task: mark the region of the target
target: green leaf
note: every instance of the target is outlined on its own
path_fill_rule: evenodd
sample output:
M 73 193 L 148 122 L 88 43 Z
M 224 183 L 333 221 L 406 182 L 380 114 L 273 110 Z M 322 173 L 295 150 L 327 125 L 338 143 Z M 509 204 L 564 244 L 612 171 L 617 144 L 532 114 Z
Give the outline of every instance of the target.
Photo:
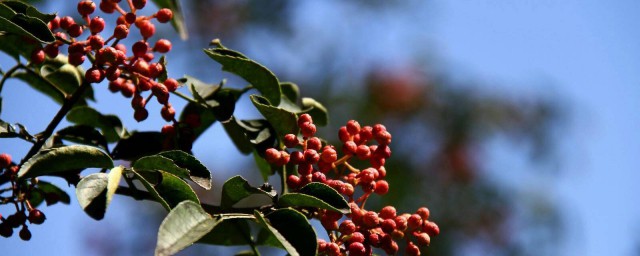
M 198 243 L 217 245 L 231 246 L 244 245 L 248 244 L 251 237 L 251 230 L 247 220 L 255 220 L 255 216 L 248 214 L 220 214 L 219 221 L 216 227 L 198 241 Z
M 271 232 L 273 236 L 277 239 L 288 253 L 293 256 L 302 255 L 316 255 L 317 249 L 317 238 L 315 232 L 306 217 L 301 213 L 295 210 L 288 208 L 281 208 L 263 217 L 261 213 L 257 211 L 253 212 L 260 224 Z
M 343 209 L 341 210 L 317 198 L 312 196 L 299 193 L 289 193 L 279 197 L 278 204 L 283 207 L 310 207 L 330 210 L 338 212 L 345 214 L 349 213 L 349 209 Z
M 190 76 L 185 75 L 183 79 L 185 84 L 189 90 L 196 100 L 201 99 L 206 99 L 210 97 L 216 93 L 221 87 L 224 82 L 218 85 L 214 84 L 208 84 L 200 80 Z M 215 107 L 215 104 L 213 104 L 209 107 Z
M 106 153 L 95 147 L 83 145 L 71 145 L 42 151 L 32 157 L 22 165 L 18 173 L 19 178 L 37 177 L 38 176 L 79 169 L 90 168 L 113 168 L 113 161 Z
M 100 220 L 103 218 L 107 208 L 119 184 L 122 175 L 123 167 L 120 166 L 113 168 L 109 174 L 101 173 L 95 173 L 87 176 L 80 180 L 76 187 L 76 194 L 79 204 L 88 215 L 96 220 Z
M 233 142 L 236 147 L 240 152 L 244 154 L 250 154 L 253 150 L 253 146 L 249 140 L 242 127 L 239 125 L 238 120 L 233 117 L 229 122 L 223 123 L 223 127 L 230 138 Z
M 152 196 L 168 210 L 170 210 L 183 201 L 188 200 L 195 202 L 199 204 L 199 199 L 191 187 L 182 179 L 170 173 L 164 171 L 148 172 L 137 172 L 134 167 L 133 173 L 141 182 Z
M 274 128 L 278 134 L 280 138 L 289 133 L 297 134 L 298 130 L 297 121 L 297 116 L 293 113 L 281 108 L 272 106 L 266 98 L 256 95 L 251 95 L 250 98 L 253 104 L 259 111 L 269 122 Z
M 191 155 L 183 151 L 177 150 L 172 151 L 166 151 L 155 155 L 143 157 L 135 161 L 135 163 L 131 166 L 138 171 L 151 171 L 162 170 L 173 174 L 181 178 L 188 178 L 200 186 L 208 190 L 211 189 L 211 173 L 201 162 Z
M 299 193 L 302 194 L 308 195 L 329 205 L 333 208 L 335 208 L 330 210 L 338 211 L 342 213 L 346 214 L 350 213 L 350 208 L 347 202 L 341 194 L 340 194 L 334 189 L 325 184 L 316 182 L 313 182 L 306 185 L 299 190 Z M 299 204 L 297 205 L 303 206 L 307 206 Z M 298 202 L 303 204 L 305 202 Z M 283 195 L 281 198 L 285 196 Z
M 159 132 L 134 132 L 129 136 L 118 141 L 118 142 L 112 152 L 113 159 L 135 160 L 141 157 L 156 154 L 163 150 L 163 143 L 165 136 Z
M 160 153 L 161 156 L 171 159 L 174 163 L 176 165 L 189 171 L 189 177 L 193 182 L 206 189 L 210 191 L 212 184 L 212 180 L 211 173 L 206 166 L 205 166 L 196 158 L 192 155 L 180 150 L 175 150 L 171 151 L 165 151 Z
M 68 58 L 64 55 L 60 54 L 55 59 L 51 60 L 48 59 L 42 67 L 40 72 L 44 78 L 53 84 L 64 93 L 67 95 L 73 94 L 81 84 L 84 78 L 84 72 L 78 67 L 68 64 Z M 88 99 L 94 100 L 93 92 L 93 88 L 90 86 L 83 96 L 83 99 L 87 98 Z
M 45 22 L 35 17 L 30 16 L 27 14 L 17 13 L 9 18 L 0 16 L 0 31 L 12 34 L 29 37 L 42 43 L 51 43 L 55 41 L 55 38 L 53 34 L 49 29 Z
M 185 122 L 188 118 L 192 118 L 192 116 L 197 116 L 200 120 L 200 126 L 193 128 L 193 132 L 196 139 L 210 127 L 216 122 L 216 117 L 210 109 L 205 108 L 198 104 L 191 102 L 189 102 L 183 109 L 180 115 L 179 120 L 181 122 Z
M 85 125 L 74 125 L 62 129 L 56 132 L 55 136 L 61 139 L 83 144 L 102 147 L 103 149 L 108 150 L 108 144 L 104 136 L 98 131 L 94 127 Z
M 259 208 L 265 206 L 272 205 L 273 201 L 274 195 L 257 188 L 251 186 L 245 179 L 240 176 L 234 176 L 225 182 L 222 189 L 221 207 L 226 209 L 239 208 Z
M 0 120 L 0 138 L 16 138 L 16 137 L 24 139 L 30 141 L 34 141 L 34 137 L 30 134 L 22 124 L 18 123 L 17 123 L 13 125 Z M 18 127 L 17 129 L 14 127 Z
M 32 88 L 46 95 L 52 99 L 57 103 L 61 105 L 64 103 L 65 96 L 63 92 L 61 91 L 50 82 L 43 77 L 39 75 L 35 75 L 31 73 L 23 71 L 17 71 L 11 76 L 21 80 L 28 84 Z
M 261 174 L 264 181 L 268 181 L 269 176 L 273 175 L 275 173 L 268 162 L 262 157 L 258 153 L 258 152 L 254 150 L 253 153 L 254 160 Z
M 29 195 L 29 201 L 31 205 L 35 208 L 39 207 L 42 202 L 46 202 L 47 206 L 60 202 L 64 204 L 70 204 L 70 197 L 65 191 L 50 183 L 45 181 L 39 180 L 36 186 Z
M 188 35 L 184 19 L 179 2 L 180 1 L 174 0 L 151 0 L 160 8 L 167 8 L 173 11 L 173 17 L 171 23 L 174 28 L 179 35 L 182 40 L 186 40 L 188 37 Z
M 8 7 L 14 11 L 14 13 L 21 13 L 33 17 L 35 17 L 41 20 L 45 23 L 47 23 L 54 19 L 56 15 L 54 14 L 46 14 L 42 13 L 32 6 L 26 3 L 19 1 L 2 1 L 1 5 Z M 11 17 L 2 16 L 6 18 L 10 18 Z
M 282 95 L 284 96 L 292 102 L 297 102 L 300 96 L 299 88 L 295 83 L 287 82 L 281 82 L 280 85 L 282 91 Z
M 328 112 L 326 108 L 322 104 L 311 98 L 302 98 L 302 103 L 304 110 L 299 114 L 307 113 L 313 117 L 314 124 L 321 126 L 326 126 L 329 121 Z
M 86 125 L 95 127 L 100 129 L 108 142 L 115 142 L 126 135 L 126 131 L 123 127 L 122 123 L 118 117 L 114 115 L 104 115 L 100 113 L 96 110 L 90 107 L 86 106 L 82 106 L 74 108 L 68 113 L 66 118 L 70 122 L 82 125 Z
M 243 56 L 242 54 L 226 49 L 212 48 L 204 50 L 207 55 L 222 65 L 223 70 L 233 73 L 241 77 L 252 85 L 272 104 L 277 106 L 280 102 L 281 92 L 280 86 L 277 78 L 272 72 L 260 64 Z
M 189 201 L 185 201 L 180 203 L 173 209 L 169 213 L 160 225 L 157 244 L 155 250 L 155 255 L 159 256 L 172 255 L 191 245 L 208 233 L 215 227 L 218 222 L 205 212 L 199 204 Z

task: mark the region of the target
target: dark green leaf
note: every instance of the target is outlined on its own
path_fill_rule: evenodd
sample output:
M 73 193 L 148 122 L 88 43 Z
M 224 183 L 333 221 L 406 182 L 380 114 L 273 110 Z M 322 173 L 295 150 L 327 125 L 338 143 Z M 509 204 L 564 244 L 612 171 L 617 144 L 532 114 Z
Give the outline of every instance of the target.
M 282 95 L 283 95 L 292 102 L 297 102 L 300 96 L 299 88 L 296 84 L 289 82 L 281 82 L 280 85 L 282 91 Z
M 185 80 L 185 84 L 189 90 L 196 100 L 199 98 L 203 100 L 208 98 L 215 94 L 221 87 L 222 83 L 217 85 L 215 84 L 209 84 L 205 83 L 200 80 L 190 76 L 185 75 L 183 80 Z M 211 107 L 215 107 L 215 105 L 211 105 Z
M 203 107 L 195 103 L 189 102 L 183 109 L 179 118 L 179 122 L 184 122 L 189 118 L 193 118 L 195 117 L 200 119 L 200 126 L 193 128 L 194 134 L 196 139 L 205 131 L 212 125 L 217 121 L 215 116 L 211 110 Z
M 0 120 L 0 138 L 21 138 L 30 141 L 34 141 L 34 137 L 30 134 L 29 133 L 23 125 L 19 123 L 17 123 L 13 125 Z M 18 127 L 16 130 L 16 126 Z
M 29 37 L 42 43 L 51 43 L 55 41 L 55 38 L 53 34 L 49 29 L 46 23 L 41 20 L 37 18 L 26 15 L 21 13 L 17 13 L 11 18 L 0 17 L 0 31 L 12 34 Z
M 171 23 L 174 28 L 179 35 L 182 40 L 186 40 L 188 37 L 188 35 L 184 19 L 179 2 L 180 1 L 174 0 L 151 0 L 160 8 L 167 8 L 173 11 L 173 17 Z
M 260 171 L 261 174 L 264 181 L 266 182 L 270 176 L 274 174 L 274 172 L 269 163 L 254 150 L 253 154 L 255 163 Z
M 285 249 L 276 236 L 267 228 L 261 228 L 258 232 L 256 244 L 259 245 L 264 246 L 268 246 L 278 248 Z
M 226 209 L 237 208 L 259 208 L 265 206 L 272 205 L 274 196 L 273 195 L 262 190 L 251 186 L 245 179 L 240 176 L 234 176 L 225 182 L 222 189 L 221 207 Z
M 122 175 L 123 167 L 114 167 L 109 174 L 103 173 L 95 173 L 87 176 L 80 180 L 76 187 L 76 194 L 79 204 L 88 215 L 96 220 L 100 220 L 103 218 L 107 208 L 117 188 Z
M 133 132 L 129 137 L 119 140 L 112 152 L 113 159 L 135 160 L 141 157 L 156 154 L 163 150 L 163 142 L 166 137 L 159 132 Z
M 109 156 L 98 148 L 84 145 L 71 145 L 42 151 L 32 157 L 22 165 L 18 173 L 18 178 L 34 177 L 77 169 L 90 168 L 113 168 L 113 161 Z
M 212 184 L 212 180 L 211 173 L 206 166 L 205 166 L 196 158 L 192 155 L 180 150 L 175 150 L 173 151 L 168 151 L 162 152 L 158 155 L 171 159 L 175 165 L 187 169 L 189 172 L 189 178 L 195 183 L 204 188 L 208 190 L 211 189 Z
M 118 117 L 114 115 L 104 115 L 92 108 L 87 106 L 82 106 L 72 109 L 67 115 L 67 120 L 76 124 L 92 126 L 100 129 L 108 142 L 115 142 L 126 135 L 126 131 L 123 127 L 122 123 Z
M 73 94 L 82 83 L 84 76 L 84 72 L 78 67 L 68 64 L 68 58 L 61 54 L 53 60 L 48 59 L 42 67 L 41 72 L 42 76 L 53 84 L 64 93 L 67 95 Z M 93 92 L 93 88 L 90 86 L 83 96 L 83 99 L 89 99 L 94 100 Z
M 233 73 L 241 77 L 252 85 L 272 104 L 276 106 L 279 104 L 281 95 L 280 85 L 275 75 L 269 70 L 260 64 L 244 57 L 240 54 L 226 49 L 204 49 L 205 53 L 222 65 L 223 70 Z
M 278 134 L 280 138 L 289 133 L 297 134 L 298 130 L 297 122 L 297 118 L 295 114 L 281 108 L 270 105 L 267 99 L 263 97 L 256 95 L 251 95 L 250 97 L 252 102 L 263 116 L 265 117 L 274 128 Z
M 313 117 L 314 124 L 321 126 L 326 126 L 329 121 L 328 112 L 326 108 L 320 103 L 311 98 L 302 98 L 302 103 L 304 110 L 300 113 L 307 113 Z
M 47 206 L 52 205 L 58 202 L 65 204 L 70 204 L 70 198 L 68 194 L 63 190 L 52 184 L 48 182 L 40 180 L 32 191 L 29 195 L 29 201 L 33 208 L 37 208 L 41 203 L 46 201 Z
M 189 200 L 200 204 L 199 199 L 191 187 L 183 180 L 175 175 L 164 171 L 148 172 L 137 172 L 134 168 L 134 173 L 143 184 L 148 191 L 168 210 L 172 209 L 182 201 Z
M 159 256 L 172 255 L 191 245 L 208 233 L 215 227 L 218 222 L 205 212 L 200 205 L 191 201 L 185 201 L 180 203 L 173 209 L 169 213 L 160 225 L 157 244 L 155 250 L 155 255 Z
M 73 125 L 75 126 L 70 126 L 57 131 L 55 136 L 59 137 L 61 139 L 83 144 L 97 146 L 101 147 L 106 150 L 108 150 L 108 145 L 106 140 L 104 136 L 98 131 L 94 127 L 85 125 Z
M 206 235 L 199 240 L 198 243 L 229 246 L 242 245 L 248 244 L 251 238 L 251 230 L 247 220 L 252 220 L 256 218 L 252 215 L 246 214 L 233 214 L 227 215 L 223 214 L 219 219 L 218 225 Z
M 234 143 L 234 144 L 239 151 L 244 154 L 250 154 L 253 150 L 253 146 L 245 133 L 235 117 L 233 117 L 229 122 L 223 123 L 223 127 L 228 135 Z
M 298 193 L 289 193 L 281 196 L 278 201 L 278 204 L 283 207 L 310 207 L 330 210 L 338 212 L 345 214 L 349 213 L 349 209 L 339 209 L 315 197 L 309 195 Z
M 25 44 L 23 36 L 19 35 L 11 34 L 2 34 L 0 31 L 0 51 L 4 52 L 13 58 L 17 61 L 20 61 L 19 57 L 22 56 L 26 58 L 29 58 L 33 50 L 38 47 L 41 47 L 39 43 L 31 44 Z
M 263 217 L 261 213 L 257 211 L 254 214 L 262 226 L 270 231 L 281 244 L 288 253 L 293 256 L 302 255 L 316 255 L 317 247 L 317 238 L 315 232 L 306 217 L 301 213 L 295 210 L 287 208 L 281 208 Z
M 350 213 L 350 208 L 347 202 L 342 195 L 341 195 L 334 189 L 325 184 L 316 182 L 312 182 L 303 187 L 299 191 L 299 193 L 309 195 L 322 201 L 328 204 L 337 209 L 341 212 L 346 213 Z
M 56 14 L 46 14 L 42 13 L 36 9 L 36 8 L 26 3 L 19 1 L 2 1 L 2 5 L 6 6 L 10 8 L 16 13 L 20 13 L 33 17 L 37 18 L 41 20 L 45 23 L 47 23 L 55 18 Z M 10 17 L 5 17 L 8 18 Z
M 135 161 L 132 166 L 135 170 L 139 172 L 146 171 L 152 171 L 152 172 L 161 170 L 175 175 L 179 177 L 185 178 L 189 177 L 189 170 L 179 167 L 170 159 L 163 156 L 157 155 L 148 156 L 142 157 Z

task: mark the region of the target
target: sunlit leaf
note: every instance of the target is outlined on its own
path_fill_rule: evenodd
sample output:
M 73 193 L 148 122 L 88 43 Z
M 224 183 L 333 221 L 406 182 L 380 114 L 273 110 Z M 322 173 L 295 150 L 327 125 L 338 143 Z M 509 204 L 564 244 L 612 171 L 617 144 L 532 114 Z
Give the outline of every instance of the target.
M 113 168 L 113 161 L 106 153 L 95 147 L 83 145 L 71 145 L 42 151 L 32 157 L 22 165 L 18 173 L 19 178 L 33 177 L 78 169 L 91 168 Z
M 205 212 L 199 204 L 191 201 L 183 201 L 171 210 L 160 226 L 158 234 L 158 239 L 154 254 L 158 256 L 172 255 L 191 245 L 211 231 L 218 222 Z

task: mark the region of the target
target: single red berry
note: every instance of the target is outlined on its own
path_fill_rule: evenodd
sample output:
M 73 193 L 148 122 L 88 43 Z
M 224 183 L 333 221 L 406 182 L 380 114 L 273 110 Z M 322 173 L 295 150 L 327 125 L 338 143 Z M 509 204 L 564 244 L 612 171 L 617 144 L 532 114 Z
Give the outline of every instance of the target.
M 321 221 L 320 221 L 322 225 L 327 231 L 336 230 L 338 229 L 338 224 L 336 220 L 325 219 L 321 219 Z
M 120 91 L 123 86 L 124 82 L 124 80 L 120 78 L 117 79 L 112 81 L 108 84 L 108 88 L 111 92 L 115 93 Z
M 31 63 L 38 64 L 42 64 L 45 60 L 45 53 L 43 49 L 41 48 L 37 48 L 32 51 L 30 59 L 31 61 Z
M 163 106 L 161 110 L 161 115 L 164 120 L 168 122 L 174 120 L 175 114 L 175 109 L 169 104 L 167 104 Z
M 361 138 L 361 140 L 367 141 L 373 138 L 373 128 L 370 126 L 366 126 L 361 128 L 359 134 Z
M 416 212 L 416 214 L 420 215 L 423 220 L 425 220 L 429 219 L 430 213 L 429 209 L 425 207 L 420 207 Z
M 58 56 L 59 52 L 59 47 L 57 44 L 53 43 L 51 44 L 49 44 L 44 47 L 44 51 L 47 56 L 52 59 Z
M 139 41 L 135 43 L 134 43 L 132 47 L 132 50 L 135 57 L 142 57 L 146 54 L 148 50 L 148 46 L 145 41 Z
M 313 123 L 309 122 L 305 122 L 300 125 L 301 132 L 304 137 L 312 137 L 316 132 L 316 127 Z
M 142 57 L 145 61 L 150 62 L 154 59 L 154 54 L 152 52 L 148 52 L 143 56 Z
M 12 236 L 13 234 L 13 229 L 10 225 L 5 222 L 1 222 L 3 223 L 0 223 L 0 236 L 7 238 Z
M 290 154 L 285 151 L 279 151 L 281 152 L 281 156 L 279 160 L 274 164 L 277 166 L 283 166 L 287 164 L 290 160 Z
M 91 67 L 93 68 L 88 69 L 85 74 L 85 80 L 90 83 L 98 83 L 102 81 L 105 77 L 105 71 L 101 69 L 96 67 Z
M 290 159 L 291 163 L 296 164 L 296 165 L 304 162 L 304 155 L 302 152 L 298 151 L 295 151 L 290 154 Z
M 10 155 L 6 153 L 2 153 L 1 155 L 0 153 L 0 169 L 8 167 L 11 165 L 12 158 L 11 155 Z
M 339 230 L 342 235 L 349 235 L 353 234 L 356 230 L 356 226 L 353 222 L 353 221 L 347 219 L 342 222 L 339 227 Z
M 134 119 L 139 122 L 144 121 L 148 116 L 148 112 L 146 109 L 142 108 L 140 109 L 136 109 L 134 112 Z
M 366 250 L 364 245 L 360 242 L 355 242 L 350 244 L 349 245 L 348 250 L 350 256 L 365 256 L 366 254 Z
M 318 162 L 320 158 L 320 157 L 316 150 L 312 149 L 308 149 L 304 151 L 304 158 L 307 163 L 313 164 Z
M 426 233 L 419 233 L 421 234 L 417 234 L 416 237 L 417 243 L 421 246 L 429 246 L 430 244 L 430 236 Z
M 170 51 L 172 47 L 172 45 L 170 41 L 166 39 L 161 39 L 157 41 L 153 49 L 158 52 L 162 53 L 166 53 Z
M 76 52 L 74 53 L 70 53 L 68 59 L 68 60 L 71 65 L 78 66 L 82 64 L 85 60 L 85 56 L 84 53 L 80 53 Z
M 95 11 L 96 7 L 96 4 L 92 1 L 82 1 L 78 3 L 77 8 L 78 13 L 83 16 L 87 16 L 91 14 Z
M 78 53 L 84 54 L 85 53 L 85 49 L 84 44 L 83 44 L 79 42 L 74 42 L 76 43 L 72 43 L 68 48 L 68 52 L 69 54 Z
M 146 102 L 145 98 L 140 95 L 141 94 L 135 94 L 137 95 L 133 96 L 131 103 L 132 108 L 134 109 L 145 108 Z
M 395 207 L 391 206 L 386 206 L 382 208 L 379 214 L 379 217 L 383 219 L 394 219 L 396 216 L 396 211 Z
M 152 37 L 155 33 L 155 25 L 149 21 L 147 20 L 142 20 L 138 22 L 136 22 L 136 26 L 138 27 L 143 38 L 148 38 Z
M 281 157 L 281 152 L 274 148 L 270 148 L 265 151 L 265 159 L 268 163 L 273 164 L 275 164 Z
M 154 83 L 152 87 L 152 92 L 156 97 L 158 102 L 163 105 L 168 103 L 169 96 L 169 92 L 165 85 L 161 83 Z
M 71 25 L 75 24 L 75 22 L 73 18 L 69 16 L 64 16 L 66 17 L 61 18 L 59 22 L 60 28 L 62 28 L 64 30 L 68 30 L 71 26 Z
M 137 9 L 143 9 L 145 6 L 147 2 L 146 0 L 133 0 L 132 2 L 134 7 Z
M 107 80 L 112 81 L 113 81 L 119 78 L 121 74 L 121 70 L 116 66 L 111 66 L 106 70 L 106 74 Z
M 338 244 L 334 243 L 329 243 L 327 246 L 327 251 L 328 255 L 333 256 L 337 256 L 341 255 L 340 252 L 340 248 Z
M 122 88 L 121 89 L 121 93 L 124 97 L 129 98 L 133 96 L 135 94 L 136 90 L 136 86 L 132 83 L 129 81 L 128 81 L 124 83 Z
M 151 90 L 151 89 L 153 86 L 153 81 L 151 81 L 148 79 L 144 78 L 140 78 L 138 81 L 138 87 L 140 91 L 146 91 Z
M 48 23 L 48 25 L 51 31 L 58 29 L 60 26 L 60 17 L 56 16 Z
M 360 183 L 360 185 L 364 193 L 369 194 L 374 192 L 376 188 L 376 182 L 374 181 L 370 181 L 372 182 L 364 183 Z
M 320 172 L 316 172 L 312 173 L 312 181 L 314 182 L 318 182 L 322 183 L 326 182 L 326 175 L 324 173 Z
M 351 136 L 348 131 L 346 127 L 347 126 L 343 126 L 339 129 L 338 133 L 340 141 L 344 143 L 345 142 L 351 140 Z
M 355 191 L 354 186 L 348 183 L 344 183 L 342 187 L 343 187 L 343 194 L 350 197 L 351 195 L 352 197 Z
M 362 220 L 362 221 L 365 227 L 371 228 L 376 227 L 379 223 L 379 218 L 377 213 L 373 211 L 368 211 L 363 215 Z
M 298 165 L 298 173 L 301 175 L 308 175 L 312 173 L 313 171 L 313 167 L 311 164 L 307 163 L 302 163 Z
M 343 153 L 347 155 L 354 155 L 356 152 L 358 148 L 357 144 L 354 144 L 356 143 L 352 141 L 348 141 L 343 144 Z
M 382 131 L 374 135 L 375 138 L 377 142 L 381 145 L 388 145 L 391 143 L 392 137 L 391 135 L 388 131 L 384 130 L 386 131 Z
M 171 135 L 176 133 L 175 127 L 172 125 L 164 125 L 161 130 L 161 133 L 167 135 Z
M 142 59 L 138 59 L 134 65 L 133 67 L 133 71 L 143 75 L 145 76 L 149 76 L 150 72 L 149 66 L 148 62 Z
M 356 148 L 356 152 L 355 152 L 359 159 L 363 159 L 361 160 L 367 159 L 371 156 L 371 152 L 369 147 L 366 145 L 360 145 Z
M 103 38 L 99 35 L 95 34 L 97 35 L 92 35 L 88 37 L 88 41 L 90 46 L 92 49 L 93 50 L 98 50 L 104 47 L 104 42 Z
M 164 23 L 168 22 L 173 18 L 173 14 L 171 10 L 167 8 L 162 8 L 156 13 L 156 17 L 157 19 L 160 23 Z
M 334 163 L 337 159 L 338 158 L 336 150 L 330 147 L 325 147 L 322 152 L 321 154 L 321 158 L 323 162 L 330 163 Z
M 360 232 L 354 232 L 347 238 L 347 242 L 350 243 L 362 243 L 366 240 L 365 239 L 364 235 Z
M 287 179 L 287 184 L 289 188 L 293 190 L 297 190 L 299 188 L 300 184 L 300 179 L 298 176 L 294 175 L 289 175 Z
M 312 149 L 318 151 L 321 149 L 322 145 L 322 143 L 319 138 L 315 137 L 312 137 L 307 140 L 307 149 Z
M 127 49 L 125 45 L 123 44 L 117 44 L 115 47 L 116 50 L 120 51 L 124 55 L 126 55 Z M 127 56 L 123 56 L 125 57 Z
M 401 231 L 405 231 L 407 228 L 407 218 L 401 215 L 395 217 L 394 220 L 396 224 L 396 228 Z
M 386 219 L 382 221 L 381 226 L 382 230 L 387 233 L 392 233 L 396 228 L 396 224 L 394 220 L 392 219 Z
M 313 123 L 312 117 L 308 114 L 305 113 L 305 114 L 300 115 L 298 118 L 297 123 L 299 127 L 302 126 L 303 123 L 308 122 Z
M 422 218 L 417 214 L 413 214 L 408 218 L 407 223 L 408 230 L 412 231 L 417 229 L 421 228 L 422 224 Z
M 31 209 L 33 210 L 29 211 L 28 221 L 33 224 L 42 224 L 45 220 L 46 218 L 44 214 L 40 210 L 36 209 Z
M 78 24 L 72 24 L 67 31 L 67 32 L 71 38 L 72 36 L 73 38 L 78 37 L 83 33 L 83 31 L 82 27 Z
M 164 85 L 166 86 L 170 93 L 176 90 L 179 86 L 178 82 L 174 79 L 173 78 L 169 78 L 164 81 Z M 163 66 L 159 64 L 161 68 Z
M 162 73 L 164 69 L 161 63 L 150 63 L 149 66 L 149 74 L 150 78 L 157 78 Z M 167 88 L 168 90 L 169 88 L 166 83 L 164 83 Z
M 110 14 L 114 12 L 116 8 L 116 4 L 111 2 L 111 1 L 106 0 L 102 0 L 99 5 L 100 10 L 104 12 L 105 13 Z
M 425 232 L 431 236 L 435 236 L 439 235 L 440 231 L 440 230 L 437 224 L 433 222 L 429 221 L 425 221 L 422 226 L 422 231 Z
M 375 190 L 374 192 L 379 195 L 383 195 L 387 194 L 389 190 L 389 186 L 387 181 L 385 180 L 379 180 L 377 181 L 376 182 Z
M 123 39 L 127 37 L 129 32 L 129 28 L 126 25 L 122 24 L 121 25 L 117 25 L 115 29 L 114 30 L 114 37 L 117 39 Z
M 124 20 L 125 18 L 126 23 L 130 24 L 134 24 L 136 20 L 136 14 L 130 12 L 124 15 Z
M 405 250 L 406 254 L 406 255 L 411 256 L 417 256 L 421 255 L 420 252 L 419 248 L 412 242 L 409 242 Z
M 23 225 L 23 228 L 20 230 L 19 235 L 20 238 L 25 241 L 29 241 L 30 240 L 32 236 L 30 231 L 28 229 L 26 225 Z
M 359 123 L 357 121 L 353 120 L 349 120 L 347 123 L 346 127 L 349 134 L 354 135 L 359 133 L 361 128 Z
M 117 62 L 118 57 L 118 53 L 116 49 L 112 47 L 106 47 L 104 48 L 99 50 L 97 54 L 96 55 L 96 61 L 101 64 L 105 63 L 114 64 Z
M 299 145 L 301 143 L 295 134 L 286 134 L 283 139 L 283 142 L 287 148 L 293 148 Z
M 399 248 L 396 242 L 392 240 L 388 240 L 391 241 L 387 244 L 383 245 L 383 249 L 387 254 L 392 255 L 396 255 L 399 249 Z
M 104 19 L 98 16 L 97 16 L 92 19 L 91 19 L 89 24 L 89 28 L 92 34 L 96 34 L 101 32 L 103 31 L 105 27 L 105 23 Z

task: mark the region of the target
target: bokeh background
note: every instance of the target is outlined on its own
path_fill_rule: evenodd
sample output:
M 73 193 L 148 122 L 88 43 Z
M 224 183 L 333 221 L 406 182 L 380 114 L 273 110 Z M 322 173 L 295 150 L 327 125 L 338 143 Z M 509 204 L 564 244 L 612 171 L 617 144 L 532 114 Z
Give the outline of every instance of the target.
M 225 72 L 201 52 L 211 39 L 220 38 L 227 47 L 241 51 L 274 71 L 280 80 L 298 83 L 304 96 L 316 98 L 329 109 L 331 124 L 319 131 L 325 138 L 337 140 L 337 128 L 353 118 L 364 124 L 384 123 L 393 135 L 393 155 L 388 164 L 391 193 L 373 202 L 370 207 L 392 204 L 402 211 L 411 211 L 426 204 L 442 231 L 427 252 L 431 255 L 640 255 L 640 192 L 638 167 L 640 119 L 640 35 L 638 14 L 640 2 L 629 0 L 610 2 L 591 0 L 527 0 L 421 1 L 417 0 L 233 1 L 182 1 L 190 39 L 181 42 L 169 25 L 157 25 L 157 36 L 170 38 L 175 46 L 168 56 L 170 77 L 189 75 L 214 83 L 229 77 L 229 86 L 242 87 L 245 83 Z M 1 255 L 149 255 L 154 250 L 157 228 L 165 213 L 159 205 L 116 196 L 104 220 L 97 223 L 84 214 L 74 199 L 70 205 L 57 205 L 43 209 L 49 220 L 41 226 L 32 226 L 33 240 L 25 243 L 16 236 L 0 240 Z M 211 168 L 217 189 L 228 177 L 240 173 L 256 185 L 262 182 L 251 158 L 237 153 L 221 127 L 215 124 L 194 146 L 194 154 Z M 54 102 L 16 81 L 10 81 L 3 91 L 2 121 L 23 123 L 33 134 L 43 129 L 58 109 Z M 108 92 L 105 85 L 96 85 L 97 102 L 93 105 L 104 113 L 120 114 L 130 130 L 159 130 L 164 123 L 159 116 L 159 106 L 151 104 L 149 121 L 135 123 L 128 100 Z M 75 9 L 75 1 L 40 1 L 35 3 L 44 11 L 70 15 Z M 194 246 L 181 255 L 227 255 L 246 248 Z M 4 139 L 0 141 L 0 151 L 23 156 L 29 146 L 18 140 Z M 248 101 L 242 100 L 236 114 L 241 117 L 259 117 Z M 0 68 L 5 70 L 15 63 L 7 56 L 0 53 Z M 176 96 L 172 101 L 178 110 L 183 105 Z M 66 182 L 52 178 L 52 182 L 64 187 Z M 207 195 L 216 202 L 215 190 Z M 73 199 L 74 188 L 66 188 Z

